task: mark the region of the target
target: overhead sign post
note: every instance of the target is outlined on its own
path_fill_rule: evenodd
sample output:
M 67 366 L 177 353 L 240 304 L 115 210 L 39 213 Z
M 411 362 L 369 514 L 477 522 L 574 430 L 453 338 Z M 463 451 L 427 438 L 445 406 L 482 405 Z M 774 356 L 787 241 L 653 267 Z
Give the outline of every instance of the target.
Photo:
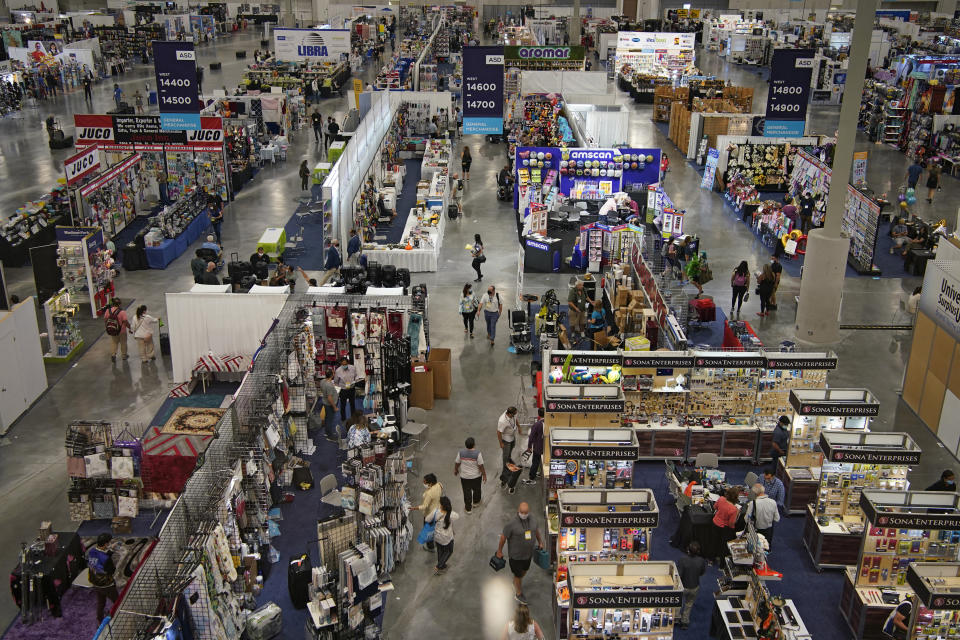
M 772 60 L 764 132 L 764 137 L 802 137 L 805 133 L 806 116 L 809 99 L 814 57 L 814 51 L 810 49 L 775 49 Z
M 504 48 L 493 46 L 463 48 L 463 105 L 463 134 L 500 135 L 503 131 L 504 69 Z
M 200 114 L 202 107 L 197 79 L 196 58 L 193 42 L 171 41 L 153 41 L 161 130 L 196 131 L 201 129 Z

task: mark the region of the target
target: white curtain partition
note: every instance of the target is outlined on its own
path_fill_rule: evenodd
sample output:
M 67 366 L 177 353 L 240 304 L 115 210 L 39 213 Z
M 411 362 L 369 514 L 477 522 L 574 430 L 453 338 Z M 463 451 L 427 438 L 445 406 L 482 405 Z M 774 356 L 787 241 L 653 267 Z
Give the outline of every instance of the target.
M 241 355 L 249 358 L 256 350 L 273 321 L 279 314 L 288 296 L 281 294 L 166 293 L 167 321 L 169 326 L 173 379 L 177 381 L 190 380 L 194 365 L 200 357 L 211 352 L 216 355 Z
M 521 77 L 521 90 L 522 94 L 539 93 L 561 93 L 566 101 L 570 103 L 599 104 L 612 104 L 615 94 L 608 94 L 607 76 L 605 71 L 588 72 L 523 71 Z

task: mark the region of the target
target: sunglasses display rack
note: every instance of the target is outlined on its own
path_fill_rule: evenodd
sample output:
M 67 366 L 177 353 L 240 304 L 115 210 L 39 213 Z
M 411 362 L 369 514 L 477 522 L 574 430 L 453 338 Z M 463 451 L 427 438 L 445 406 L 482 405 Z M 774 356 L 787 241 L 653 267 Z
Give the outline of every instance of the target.
M 63 289 L 43 303 L 49 343 L 49 350 L 44 356 L 44 362 L 65 362 L 74 357 L 83 345 L 83 340 L 80 330 L 78 317 L 80 306 L 72 301 L 68 291 Z
M 565 639 L 599 640 L 613 637 L 621 639 L 670 640 L 674 637 L 674 627 L 683 599 L 682 585 L 674 562 L 570 562 L 566 581 L 557 585 L 558 598 L 569 603 L 565 615 L 556 614 L 558 638 Z
M 788 408 L 775 415 L 787 415 L 791 420 L 787 455 L 780 458 L 775 472 L 784 484 L 785 494 L 784 506 L 792 514 L 804 514 L 810 504 L 817 501 L 821 463 L 823 458 L 820 443 L 821 433 L 831 431 L 868 432 L 871 418 L 879 412 L 879 403 L 869 390 L 856 388 L 793 389 L 789 393 Z
M 908 567 L 906 580 L 914 592 L 913 616 L 909 625 L 913 632 L 913 640 L 933 640 L 960 637 L 960 612 L 954 604 L 960 594 L 960 562 L 948 563 L 913 563 Z
M 855 562 L 865 526 L 861 497 L 863 491 L 871 489 L 894 492 L 908 490 L 907 474 L 910 466 L 919 463 L 921 450 L 908 434 L 892 432 L 878 433 L 854 433 L 824 430 L 820 435 L 820 446 L 823 456 L 815 502 L 807 507 L 803 535 L 804 543 L 815 566 L 819 568 L 843 568 Z
M 960 551 L 960 495 L 952 492 L 902 491 L 865 489 L 860 496 L 860 506 L 866 521 L 865 533 L 860 540 L 859 557 L 845 570 L 840 602 L 840 611 L 855 638 L 884 637 L 881 628 L 892 611 L 905 600 L 915 597 L 912 618 L 927 634 L 910 635 L 910 639 L 923 638 L 952 638 L 957 634 L 929 635 L 929 629 L 940 627 L 933 619 L 940 620 L 948 629 L 955 618 L 922 614 L 933 593 L 950 593 L 948 579 L 939 584 L 938 573 L 953 580 Z M 917 571 L 929 578 L 920 581 Z

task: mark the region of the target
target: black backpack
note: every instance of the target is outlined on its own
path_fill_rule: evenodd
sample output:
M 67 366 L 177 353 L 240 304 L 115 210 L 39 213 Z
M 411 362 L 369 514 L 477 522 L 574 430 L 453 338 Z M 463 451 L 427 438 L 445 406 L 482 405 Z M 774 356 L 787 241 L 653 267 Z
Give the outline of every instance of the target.
M 105 314 L 105 326 L 107 335 L 116 336 L 121 334 L 122 324 L 119 317 L 119 311 L 114 312 L 113 308 Z

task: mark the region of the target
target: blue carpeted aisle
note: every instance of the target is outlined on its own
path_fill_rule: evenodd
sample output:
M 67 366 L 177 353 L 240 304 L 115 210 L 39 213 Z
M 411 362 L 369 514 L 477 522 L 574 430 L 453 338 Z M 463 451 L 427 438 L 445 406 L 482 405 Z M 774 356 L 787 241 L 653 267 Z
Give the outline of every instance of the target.
M 395 244 L 400 242 L 410 211 L 416 205 L 417 191 L 417 185 L 421 178 L 421 157 L 404 160 L 406 169 L 401 193 L 397 197 L 396 207 L 397 217 L 389 224 L 378 225 L 376 234 L 378 244 Z M 381 236 L 386 237 L 381 240 Z
M 322 214 L 316 213 L 302 217 L 302 232 L 303 240 L 295 251 L 288 251 L 284 256 L 285 263 L 295 267 L 300 267 L 308 271 L 315 271 L 322 270 L 324 266 L 324 238 Z M 297 214 L 308 212 L 311 207 L 318 210 L 322 197 L 322 189 L 320 184 L 313 184 L 309 193 L 303 192 L 303 198 L 284 227 L 288 242 L 301 234 L 301 221 Z
M 796 516 L 784 518 L 777 524 L 769 560 L 771 568 L 784 573 L 784 580 L 770 584 L 771 593 L 780 594 L 793 599 L 806 626 L 815 640 L 847 640 L 851 635 L 839 611 L 839 602 L 843 579 L 840 571 L 816 572 L 802 542 L 803 518 Z M 634 473 L 634 486 L 651 488 L 655 493 L 660 512 L 660 522 L 653 535 L 651 560 L 679 560 L 683 555 L 682 551 L 671 546 L 670 540 L 679 523 L 679 515 L 668 492 L 662 463 L 636 463 Z M 701 580 L 701 588 L 692 613 L 690 628 L 684 631 L 677 629 L 674 637 L 678 639 L 705 639 L 709 637 L 709 628 L 714 605 L 713 593 L 717 588 L 718 569 L 711 565 Z M 748 471 L 760 472 L 760 468 L 745 464 L 722 464 L 721 469 L 726 472 L 728 482 L 742 484 Z

